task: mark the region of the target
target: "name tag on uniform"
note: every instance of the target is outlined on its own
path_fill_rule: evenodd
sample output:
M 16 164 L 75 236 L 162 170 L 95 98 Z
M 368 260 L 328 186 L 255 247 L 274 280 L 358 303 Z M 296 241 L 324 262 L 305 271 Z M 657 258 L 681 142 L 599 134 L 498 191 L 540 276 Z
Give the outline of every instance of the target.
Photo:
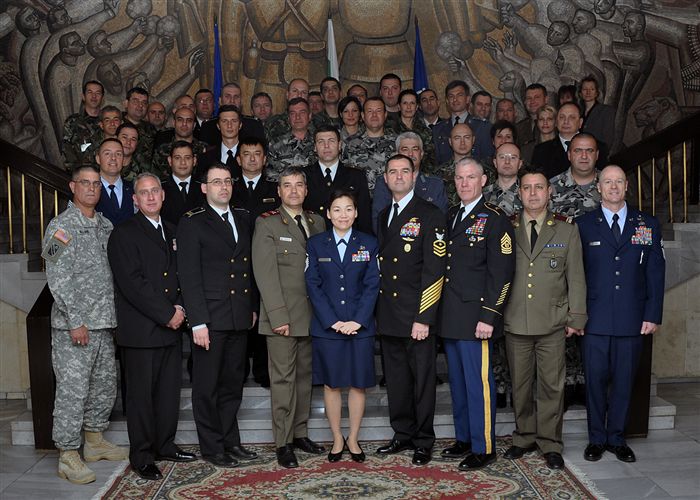
M 331 258 L 327 257 L 319 257 L 318 260 L 318 262 L 331 262 L 332 260 Z
M 262 202 L 265 203 L 270 203 L 275 202 L 275 198 L 263 198 Z
M 544 248 L 565 248 L 567 244 L 549 243 L 545 245 Z
M 365 251 L 359 251 L 356 253 L 352 254 L 352 262 L 369 262 L 370 260 L 370 255 L 369 251 L 363 250 Z
M 589 241 L 589 246 L 600 246 L 601 244 L 601 242 L 599 241 L 591 241 L 590 243 Z
M 278 239 L 281 241 L 287 242 L 291 242 L 293 241 L 292 238 L 288 237 L 284 237 L 282 236 Z

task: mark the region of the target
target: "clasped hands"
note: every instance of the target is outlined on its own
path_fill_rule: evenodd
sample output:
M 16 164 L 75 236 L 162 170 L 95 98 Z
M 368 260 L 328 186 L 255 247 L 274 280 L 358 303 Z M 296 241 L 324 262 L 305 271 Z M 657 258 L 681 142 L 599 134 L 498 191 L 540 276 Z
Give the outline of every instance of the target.
M 345 322 L 341 321 L 338 321 L 330 327 L 338 333 L 341 333 L 347 335 L 356 335 L 358 331 L 362 326 L 358 323 L 354 321 L 349 321 Z

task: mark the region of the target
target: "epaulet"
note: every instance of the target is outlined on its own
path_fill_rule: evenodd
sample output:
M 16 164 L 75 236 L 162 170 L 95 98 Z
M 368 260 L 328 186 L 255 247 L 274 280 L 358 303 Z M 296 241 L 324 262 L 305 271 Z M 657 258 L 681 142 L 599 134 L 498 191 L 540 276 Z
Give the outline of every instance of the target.
M 262 218 L 266 218 L 274 215 L 278 215 L 280 213 L 279 210 L 273 210 L 262 213 L 260 216 Z
M 520 223 L 520 212 L 516 212 L 509 216 L 509 219 L 515 228 L 519 227 Z
M 247 214 L 251 213 L 247 209 L 240 207 L 233 207 L 234 212 L 235 211 L 237 211 Z
M 553 219 L 566 222 L 566 223 L 573 224 L 574 222 L 574 218 L 570 216 L 566 216 L 558 213 L 554 213 L 553 215 Z
M 493 204 L 489 202 L 485 202 L 484 205 L 487 208 L 498 214 L 499 214 L 503 215 L 503 211 L 496 205 Z
M 205 209 L 202 207 L 197 207 L 185 213 L 184 216 L 188 217 L 188 218 L 201 213 L 205 212 Z
M 316 212 L 306 209 L 308 210 L 305 210 L 306 213 L 310 215 L 312 215 L 316 214 Z

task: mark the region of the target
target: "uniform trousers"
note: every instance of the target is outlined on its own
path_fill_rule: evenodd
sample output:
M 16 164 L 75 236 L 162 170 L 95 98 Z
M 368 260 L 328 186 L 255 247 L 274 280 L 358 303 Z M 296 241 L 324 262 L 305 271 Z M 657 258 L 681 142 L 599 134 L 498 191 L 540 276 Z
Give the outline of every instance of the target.
M 179 341 L 170 346 L 147 348 L 138 348 L 122 347 L 121 352 L 127 375 L 127 424 L 130 447 L 129 459 L 132 465 L 137 468 L 153 463 L 156 456 L 172 456 L 177 450 L 174 441 L 177 430 L 182 372 L 182 345 Z M 180 340 L 181 335 L 179 331 L 172 332 Z
M 75 450 L 81 446 L 81 429 L 91 432 L 101 432 L 107 429 L 117 393 L 114 338 L 112 329 L 89 330 L 89 340 L 87 345 L 73 345 L 69 330 L 60 330 L 52 328 L 52 361 L 56 382 L 52 437 L 57 448 L 61 450 Z
M 432 448 L 435 440 L 434 421 L 436 390 L 436 369 L 435 365 L 436 349 L 436 338 L 433 334 L 420 341 L 407 337 L 396 337 L 384 335 L 380 337 L 384 362 L 390 421 L 394 434 L 394 439 L 402 441 L 411 441 L 415 447 Z
M 272 414 L 272 427 L 274 440 L 277 448 L 291 444 L 294 438 L 308 437 L 307 424 L 311 405 L 312 381 L 312 349 L 311 336 L 301 337 L 275 335 L 267 336 L 267 342 Z
M 624 434 L 632 392 L 643 344 L 643 336 L 614 336 L 587 334 L 583 338 L 583 355 L 587 389 L 586 392 L 589 440 L 591 444 L 618 446 L 626 443 Z
M 201 452 L 205 457 L 224 453 L 226 449 L 240 445 L 240 438 L 237 420 L 237 414 L 242 399 L 247 337 L 247 330 L 231 330 L 225 331 L 209 330 L 210 347 L 208 351 L 202 347 L 194 345 L 192 354 L 193 360 L 193 382 L 192 389 L 193 411 Z
M 491 362 L 491 354 L 492 340 L 459 340 L 443 338 L 448 364 L 448 370 L 453 409 L 453 416 L 456 440 L 464 442 L 471 442 L 471 451 L 476 454 L 489 454 L 495 451 L 496 390 Z
M 536 444 L 543 453 L 554 452 L 561 453 L 563 449 L 562 432 L 565 377 L 565 335 L 563 331 L 546 335 L 519 335 L 506 333 L 506 346 L 513 387 L 513 404 L 516 423 L 516 429 L 513 433 L 513 444 L 522 448 L 528 448 Z M 536 379 L 536 402 L 533 398 L 533 384 Z

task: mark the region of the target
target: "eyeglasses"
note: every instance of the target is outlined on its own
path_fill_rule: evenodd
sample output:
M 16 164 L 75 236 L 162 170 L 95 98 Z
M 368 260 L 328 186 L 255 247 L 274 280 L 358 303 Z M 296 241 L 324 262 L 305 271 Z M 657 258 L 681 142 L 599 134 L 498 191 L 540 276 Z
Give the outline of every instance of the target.
M 83 179 L 75 181 L 76 183 L 82 185 L 80 186 L 86 189 L 87 189 L 91 187 L 96 190 L 100 188 L 101 184 L 101 181 L 90 181 L 86 179 Z
M 519 160 L 519 155 L 513 154 L 501 154 L 497 155 L 498 159 L 505 161 L 508 161 Z
M 206 182 L 206 184 L 210 184 L 216 187 L 229 186 L 233 185 L 232 184 L 232 178 L 226 178 L 224 179 L 216 178 Z

